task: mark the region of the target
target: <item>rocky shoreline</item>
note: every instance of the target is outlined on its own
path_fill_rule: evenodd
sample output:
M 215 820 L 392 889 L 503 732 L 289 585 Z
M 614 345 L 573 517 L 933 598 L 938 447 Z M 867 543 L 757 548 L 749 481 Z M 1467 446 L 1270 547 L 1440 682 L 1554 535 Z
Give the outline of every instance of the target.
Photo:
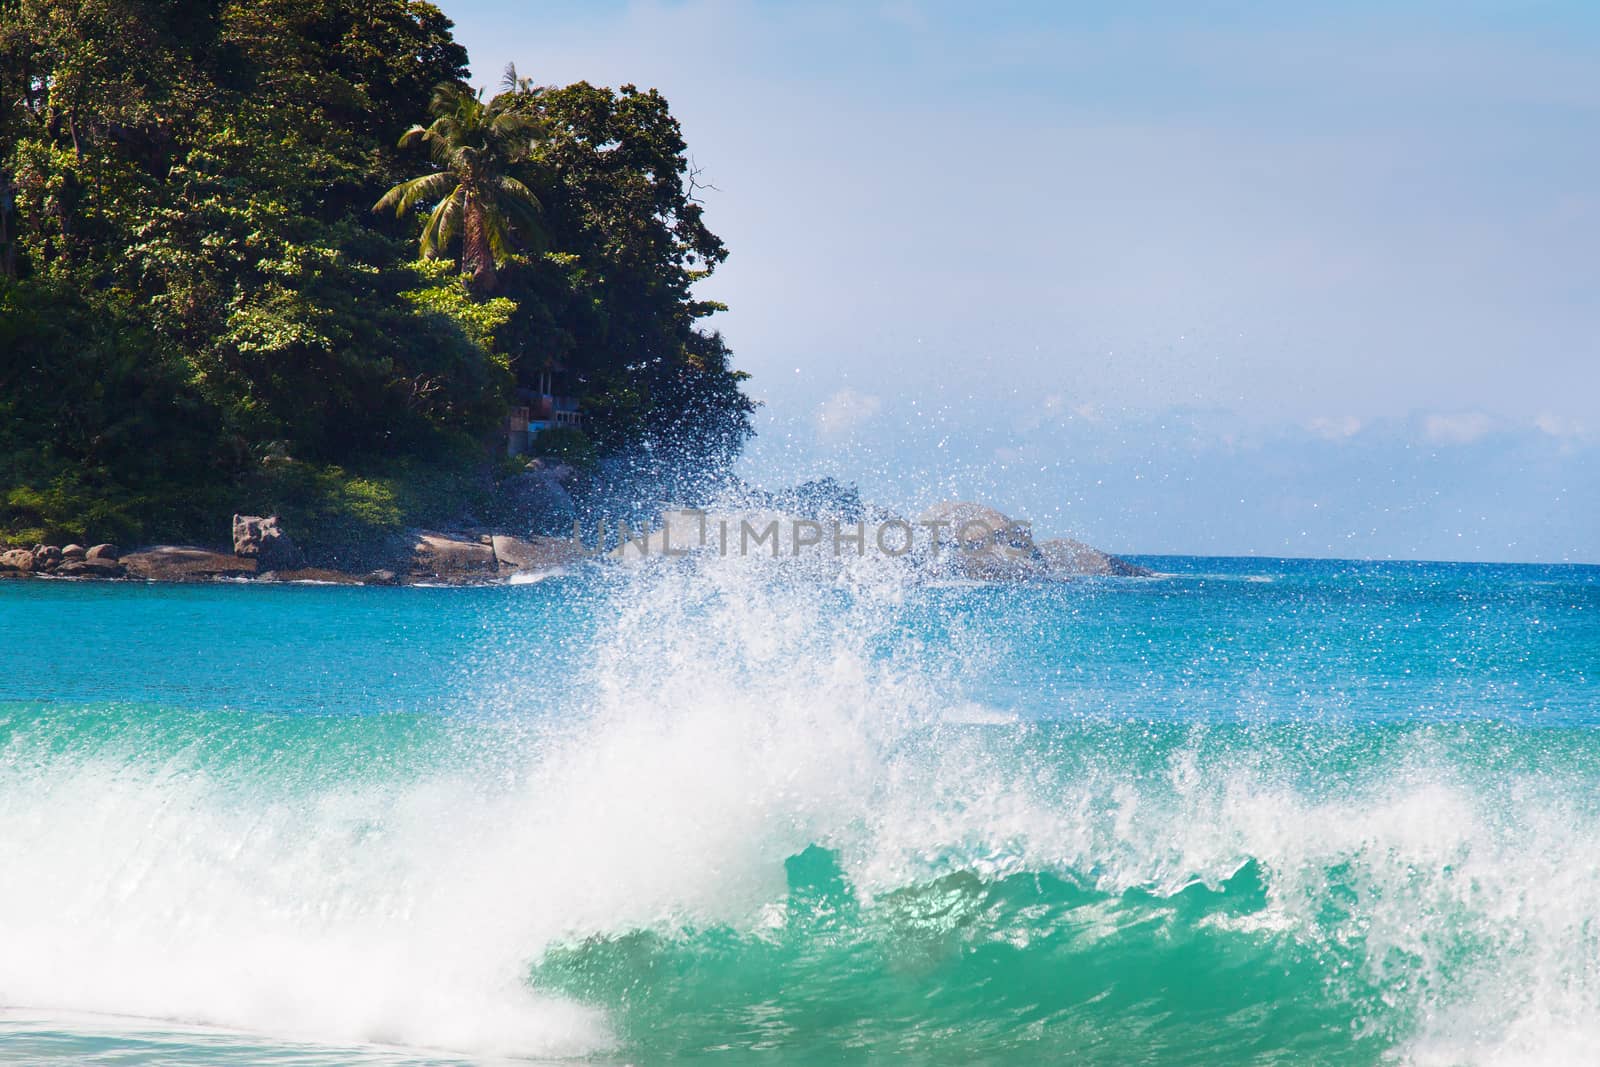
M 119 559 L 119 550 L 111 544 L 98 544 L 86 549 L 80 545 L 53 546 L 40 544 L 31 549 L 13 548 L 0 551 L 0 577 L 31 574 L 46 574 L 59 577 L 100 578 L 120 578 L 126 576 L 126 569 Z
M 491 585 L 564 570 L 590 559 L 604 564 L 631 563 L 693 554 L 698 548 L 688 538 L 690 514 L 705 522 L 705 513 L 668 510 L 657 522 L 651 535 L 600 554 L 571 537 L 540 536 L 520 537 L 494 532 L 414 530 L 395 540 L 387 566 L 361 570 L 311 565 L 276 517 L 234 515 L 232 549 L 187 545 L 155 545 L 124 553 L 111 544 L 0 548 L 0 579 L 124 580 L 158 582 L 253 581 L 382 586 L 417 585 Z M 1150 577 L 1152 571 L 1074 540 L 1016 541 L 1014 523 L 993 508 L 953 501 L 926 511 L 917 524 L 978 522 L 992 533 L 929 559 L 925 553 L 909 559 L 932 577 L 1007 582 L 1048 581 L 1087 577 Z M 812 520 L 789 515 L 762 516 L 776 523 L 816 525 Z
M 576 563 L 583 555 L 570 539 L 550 537 L 517 538 L 501 534 L 413 531 L 405 540 L 411 547 L 388 567 L 359 571 L 309 565 L 272 518 L 236 516 L 234 549 L 187 545 L 156 545 L 125 553 L 112 545 L 15 548 L 0 552 L 0 578 L 84 579 L 171 582 L 237 581 L 284 582 L 315 582 L 346 585 L 491 584 L 507 581 L 520 573 L 543 573 Z

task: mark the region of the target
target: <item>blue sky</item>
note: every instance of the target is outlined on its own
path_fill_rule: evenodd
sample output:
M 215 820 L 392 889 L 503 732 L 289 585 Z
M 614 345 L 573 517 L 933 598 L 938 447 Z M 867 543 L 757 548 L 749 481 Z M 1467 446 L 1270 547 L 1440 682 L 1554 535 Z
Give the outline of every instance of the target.
M 493 85 L 508 60 L 539 81 L 654 85 L 672 100 L 704 179 L 709 220 L 733 252 L 703 293 L 732 305 L 719 321 L 764 405 L 744 473 L 775 484 L 830 473 L 902 508 L 950 495 L 987 499 L 1053 533 L 1070 533 L 1120 551 L 1600 561 L 1600 6 L 1574 4 L 1057 4 L 648 2 L 516 4 L 505 0 L 444 0 L 482 83 Z

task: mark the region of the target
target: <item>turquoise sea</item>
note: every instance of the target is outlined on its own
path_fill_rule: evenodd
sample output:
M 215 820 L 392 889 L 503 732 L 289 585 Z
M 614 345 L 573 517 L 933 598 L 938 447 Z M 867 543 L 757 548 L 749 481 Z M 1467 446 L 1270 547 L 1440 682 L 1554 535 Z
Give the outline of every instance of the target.
M 1600 567 L 1141 558 L 1164 577 L 1021 586 L 920 583 L 889 567 L 840 581 L 745 562 L 673 564 L 477 589 L 0 582 L 0 1062 L 36 1064 L 433 1064 L 574 1061 L 608 1064 L 1591 1064 L 1600 1060 Z

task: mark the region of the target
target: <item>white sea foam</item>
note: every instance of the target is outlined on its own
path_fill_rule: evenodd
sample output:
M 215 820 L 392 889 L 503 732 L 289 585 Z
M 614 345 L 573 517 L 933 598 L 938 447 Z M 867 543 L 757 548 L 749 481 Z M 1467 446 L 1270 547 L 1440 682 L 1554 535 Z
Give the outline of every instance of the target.
M 563 568 L 554 568 L 549 570 L 521 571 L 514 573 L 506 580 L 506 584 L 514 586 L 536 584 L 554 578 L 566 576 L 568 572 Z
M 1120 747 L 1053 764 L 1018 726 L 1008 746 L 962 724 L 1004 718 L 962 694 L 962 657 L 981 655 L 987 635 L 958 635 L 954 647 L 925 648 L 901 624 L 908 591 L 893 569 L 860 568 L 833 585 L 791 580 L 756 561 L 732 559 L 643 569 L 612 586 L 585 704 L 554 724 L 480 723 L 491 757 L 478 766 L 341 775 L 277 774 L 274 765 L 207 763 L 186 747 L 131 752 L 113 742 L 52 752 L 16 747 L 0 760 L 0 1003 L 187 1020 L 326 1042 L 370 1042 L 527 1056 L 588 1055 L 614 1046 L 608 1020 L 595 1010 L 529 992 L 523 978 L 544 947 L 559 939 L 683 922 L 761 928 L 784 898 L 784 859 L 815 843 L 834 849 L 864 900 L 958 868 L 994 877 L 1025 871 L 1067 872 L 1105 892 L 1221 884 L 1252 860 L 1264 869 L 1269 902 L 1250 922 L 1315 947 L 1352 948 L 1358 974 L 1329 973 L 1329 994 L 1364 983 L 1383 991 L 1359 1025 L 1395 1025 L 1400 1052 L 1415 1063 L 1576 1063 L 1600 1042 L 1599 820 L 1594 802 L 1545 779 L 1483 780 L 1422 739 L 1337 781 L 1309 782 L 1282 769 L 1283 751 L 1217 745 L 1203 728 L 1144 769 Z

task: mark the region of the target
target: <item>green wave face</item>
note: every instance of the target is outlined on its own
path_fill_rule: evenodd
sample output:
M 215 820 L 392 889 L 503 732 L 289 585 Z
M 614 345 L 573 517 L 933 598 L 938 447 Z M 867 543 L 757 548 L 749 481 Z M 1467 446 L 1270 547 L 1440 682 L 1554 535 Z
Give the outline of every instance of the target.
M 1592 730 L 1463 725 L 928 724 L 873 743 L 865 770 L 849 768 L 838 722 L 773 735 L 744 717 L 641 727 L 638 716 L 545 734 L 496 720 L 448 721 L 426 716 L 268 716 L 124 706 L 73 711 L 13 704 L 0 711 L 0 892 L 12 953 L 0 959 L 0 986 L 11 999 L 266 1028 L 306 1019 L 307 1032 L 349 1040 L 646 1063 L 705 1058 L 784 1064 L 862 1063 L 1549 1063 L 1590 1038 L 1600 828 L 1600 755 Z
M 849 1063 L 890 1056 L 926 1063 L 1372 1063 L 1381 1057 L 1397 1019 L 1374 1019 L 1378 990 L 1348 976 L 1360 953 L 1356 947 L 1317 947 L 1253 926 L 1268 904 L 1261 869 L 1251 862 L 1215 889 L 1196 884 L 1165 898 L 1142 890 L 1115 895 L 1082 888 L 1053 874 L 1017 874 L 991 882 L 965 871 L 859 903 L 830 851 L 813 847 L 788 860 L 788 902 L 759 930 L 743 932 L 728 927 L 598 936 L 550 949 L 530 975 L 533 985 L 607 1008 L 628 1050 L 646 1059 L 709 1056 L 735 1051 L 740 1062 Z
M 939 802 L 910 805 L 928 825 L 907 828 L 893 798 L 836 834 L 837 849 L 811 845 L 784 861 L 785 891 L 734 923 L 661 922 L 561 939 L 529 969 L 531 987 L 604 1009 L 625 1052 L 642 1062 L 731 1055 L 740 1062 L 841 1062 L 1173 1064 L 1551 1063 L 1592 1037 L 1580 1008 L 1595 995 L 1587 967 L 1600 953 L 1590 900 L 1600 883 L 1583 852 L 1597 833 L 1597 756 L 1592 732 L 1501 727 L 1261 728 L 1097 724 L 1045 729 L 940 730 L 904 755 L 933 778 L 961 783 Z M 872 873 L 891 838 L 903 846 L 890 877 Z M 1003 782 L 1004 803 L 982 792 Z
M 745 717 L 593 720 L 574 732 L 529 733 L 516 724 L 410 716 L 268 716 L 124 706 L 68 712 L 40 704 L 0 709 L 0 921 L 17 951 L 0 958 L 0 989 L 14 999 L 282 1029 L 287 1018 L 346 1040 L 465 1047 L 492 1033 L 486 1052 L 597 1056 L 644 1063 L 730 1056 L 739 1062 L 1196 1063 L 1549 1062 L 1550 1034 L 1581 1049 L 1596 988 L 1600 754 L 1592 730 L 1462 725 L 927 724 L 863 746 L 841 721 L 806 722 L 790 733 Z
M 865 575 L 853 590 L 746 573 L 734 565 L 524 590 L 118 589 L 103 597 L 38 582 L 0 604 L 0 625 L 25 617 L 43 645 L 0 641 L 0 851 L 0 1057 L 76 1063 L 145 1032 L 150 1063 L 785 1063 L 1590 1065 L 1600 1039 L 1600 743 L 1593 689 L 1596 583 L 1549 576 L 1319 571 L 1267 582 L 1202 580 L 1057 589 L 915 589 Z M 262 634 L 252 661 L 215 637 Z

